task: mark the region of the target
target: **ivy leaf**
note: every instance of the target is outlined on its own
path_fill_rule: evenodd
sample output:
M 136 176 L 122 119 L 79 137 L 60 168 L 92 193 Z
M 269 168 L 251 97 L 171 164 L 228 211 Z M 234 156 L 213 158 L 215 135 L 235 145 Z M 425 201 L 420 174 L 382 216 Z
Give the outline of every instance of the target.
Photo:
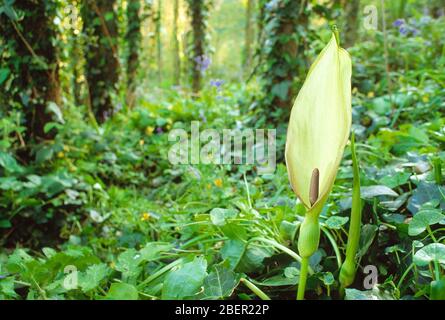
M 198 257 L 191 262 L 184 264 L 180 269 L 172 271 L 166 277 L 162 290 L 162 299 L 173 300 L 178 300 L 192 297 L 197 294 L 201 287 L 205 278 L 207 277 L 207 261 L 202 257 Z
M 440 243 L 432 243 L 422 248 L 415 253 L 413 261 L 416 265 L 421 267 L 426 266 L 432 261 L 436 261 L 441 264 L 445 265 L 445 245 Z
M 0 166 L 4 168 L 9 172 L 14 173 L 20 173 L 24 171 L 23 167 L 20 166 L 15 159 L 15 158 L 8 153 L 2 152 L 0 150 Z
M 10 70 L 7 68 L 0 68 L 0 85 L 7 79 L 10 73 Z
M 392 296 L 387 293 L 381 291 L 376 288 L 372 290 L 361 291 L 356 289 L 348 289 L 348 287 L 345 291 L 345 300 L 395 300 Z
M 87 292 L 99 286 L 102 281 L 107 277 L 110 272 L 109 268 L 106 264 L 102 263 L 100 264 L 96 264 L 88 267 L 86 271 L 79 276 L 79 285 L 83 292 Z
M 407 172 L 394 172 L 396 173 L 390 175 L 386 175 L 379 180 L 380 183 L 390 188 L 394 188 L 404 184 L 408 181 L 411 175 L 411 173 Z
M 17 21 L 18 20 L 18 16 L 12 5 L 14 1 L 4 1 L 4 5 L 1 8 L 4 13 L 13 21 Z
M 132 285 L 125 283 L 113 283 L 110 288 L 106 296 L 106 299 L 115 300 L 138 300 L 138 296 L 139 296 L 137 289 Z
M 213 224 L 217 226 L 224 226 L 226 223 L 226 219 L 232 218 L 236 217 L 237 213 L 238 213 L 237 210 L 231 209 L 215 208 L 211 210 L 210 214 L 210 218 Z
M 160 258 L 162 252 L 168 252 L 171 248 L 172 250 L 173 246 L 171 243 L 161 242 L 150 242 L 146 244 L 144 248 L 140 250 L 141 258 L 142 260 L 146 261 L 150 261 L 155 260 Z
M 282 100 L 286 100 L 288 95 L 289 89 L 291 83 L 288 81 L 285 81 L 278 83 L 273 86 L 271 92 L 272 95 L 276 96 Z
M 408 234 L 411 236 L 415 236 L 420 234 L 425 231 L 428 226 L 438 223 L 445 220 L 445 215 L 443 215 L 439 209 L 425 209 L 416 213 L 409 224 Z
M 349 217 L 336 216 L 332 216 L 326 220 L 325 223 L 328 228 L 333 229 L 341 229 L 341 227 L 347 223 L 349 219 Z
M 122 272 L 124 278 L 125 277 L 136 277 L 142 270 L 143 269 L 138 266 L 141 260 L 141 257 L 139 253 L 134 249 L 129 249 L 119 255 L 118 260 L 116 264 L 116 270 Z
M 47 106 L 47 111 L 51 112 L 54 115 L 57 122 L 64 124 L 65 122 L 63 115 L 61 110 L 57 104 L 53 102 L 49 102 Z
M 335 280 L 334 277 L 331 272 L 323 272 L 319 277 L 319 279 L 323 282 L 325 286 L 329 286 L 334 284 Z

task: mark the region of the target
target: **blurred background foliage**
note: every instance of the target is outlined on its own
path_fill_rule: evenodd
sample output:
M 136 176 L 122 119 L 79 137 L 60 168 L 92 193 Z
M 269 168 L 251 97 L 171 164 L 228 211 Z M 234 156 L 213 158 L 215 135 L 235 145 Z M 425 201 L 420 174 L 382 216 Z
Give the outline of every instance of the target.
M 0 9 L 0 299 L 181 299 L 254 299 L 262 296 L 245 284 L 255 284 L 273 298 L 294 299 L 299 270 L 295 239 L 304 209 L 289 187 L 283 156 L 286 129 L 290 107 L 314 59 L 330 38 L 333 23 L 340 29 L 342 44 L 352 56 L 353 129 L 357 137 L 357 151 L 361 169 L 363 222 L 358 259 L 360 267 L 356 281 L 346 294 L 346 299 L 444 299 L 445 263 L 445 190 L 443 177 L 445 136 L 445 21 L 443 0 L 422 1 L 412 0 L 89 0 L 1 0 Z M 168 133 L 176 127 L 190 131 L 190 121 L 200 120 L 200 128 L 277 128 L 277 168 L 273 175 L 259 175 L 255 165 L 173 165 L 168 162 Z M 338 261 L 345 249 L 352 185 L 351 154 L 347 149 L 332 195 L 322 214 L 323 233 L 320 248 L 309 263 L 315 272 L 308 280 L 308 297 L 314 299 L 338 299 Z M 380 284 L 370 291 L 363 288 L 364 266 L 372 264 L 378 268 Z M 65 285 L 67 264 L 79 271 L 78 285 L 72 288 Z M 225 285 L 215 289 L 214 283 L 218 280 Z

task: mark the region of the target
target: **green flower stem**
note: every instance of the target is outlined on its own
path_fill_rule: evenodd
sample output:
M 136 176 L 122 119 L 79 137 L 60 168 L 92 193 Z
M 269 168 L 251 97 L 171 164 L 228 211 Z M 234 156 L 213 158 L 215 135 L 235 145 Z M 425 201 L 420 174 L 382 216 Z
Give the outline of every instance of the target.
M 299 279 L 297 295 L 297 300 L 303 300 L 304 296 L 309 266 L 309 259 L 315 252 L 318 248 L 320 236 L 320 227 L 318 218 L 319 214 L 318 212 L 312 212 L 307 212 L 304 220 L 300 228 L 300 231 L 298 243 L 298 248 L 301 258 L 300 278 Z
M 298 288 L 297 296 L 297 300 L 304 300 L 305 289 L 306 285 L 308 269 L 309 265 L 309 259 L 310 258 L 306 257 L 302 259 L 300 273 Z
M 351 215 L 345 261 L 342 266 L 340 272 L 340 285 L 341 283 L 340 293 L 343 294 L 345 288 L 352 284 L 355 278 L 357 267 L 355 262 L 355 258 L 358 250 L 360 237 L 361 217 L 361 213 L 362 209 L 361 205 L 360 188 L 359 168 L 355 150 L 355 135 L 352 133 L 351 144 L 351 149 L 353 165 L 353 187 L 352 202 Z
M 341 268 L 342 264 L 342 259 L 339 248 L 333 236 L 327 228 L 323 227 L 321 227 L 322 232 L 323 231 L 330 242 L 332 246 L 335 253 L 337 262 L 338 268 Z
M 261 299 L 264 300 L 271 300 L 271 298 L 265 293 L 255 285 L 251 282 L 244 278 L 241 278 L 240 281 L 244 283 L 246 286 L 247 287 Z

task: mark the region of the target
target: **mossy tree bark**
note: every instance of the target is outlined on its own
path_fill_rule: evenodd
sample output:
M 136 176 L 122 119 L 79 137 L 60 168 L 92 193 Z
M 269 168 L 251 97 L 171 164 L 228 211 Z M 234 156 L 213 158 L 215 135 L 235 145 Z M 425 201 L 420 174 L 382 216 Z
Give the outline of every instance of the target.
M 155 25 L 155 30 L 156 50 L 157 72 L 158 81 L 158 85 L 161 86 L 162 84 L 163 60 L 162 53 L 162 39 L 161 32 L 162 20 L 161 22 L 162 16 L 162 0 L 158 0 L 157 5 L 156 14 L 153 16 Z
M 202 76 L 208 65 L 208 59 L 205 55 L 206 20 L 208 7 L 209 3 L 206 3 L 206 0 L 187 0 L 188 4 L 188 13 L 191 20 L 192 34 L 193 39 L 191 48 L 192 54 L 189 55 L 191 68 L 192 86 L 193 93 L 198 93 L 200 91 L 202 84 Z
M 344 33 L 344 46 L 347 48 L 353 46 L 356 40 L 358 31 L 358 19 L 360 4 L 360 0 L 348 0 L 345 5 L 345 15 L 344 20 L 345 18 Z
M 116 92 L 119 76 L 119 68 L 117 38 L 118 31 L 117 24 L 117 19 L 114 7 L 116 0 L 83 0 L 82 16 L 84 23 L 84 31 L 87 36 L 87 41 L 85 50 L 86 58 L 86 76 L 91 108 L 98 122 L 102 123 L 110 117 L 115 111 L 112 99 L 113 94 Z
M 127 103 L 129 108 L 133 107 L 134 101 L 135 90 L 136 84 L 136 80 L 138 72 L 139 62 L 139 53 L 141 45 L 141 18 L 140 14 L 141 8 L 141 4 L 140 0 L 129 0 L 127 7 L 127 31 L 126 38 L 128 47 L 127 66 Z
M 15 2 L 9 14 L 0 14 L 0 35 L 2 47 L 1 68 L 9 70 L 8 77 L 1 86 L 1 103 L 10 106 L 20 106 L 25 114 L 26 138 L 39 140 L 51 138 L 55 132 L 45 132 L 45 125 L 52 120 L 51 114 L 46 107 L 51 103 L 56 103 L 60 108 L 60 89 L 58 55 L 56 46 L 57 40 L 57 31 L 53 22 L 56 12 L 56 5 L 50 1 L 42 1 L 22 0 Z
M 180 85 L 181 69 L 180 49 L 179 45 L 178 32 L 179 5 L 179 0 L 174 0 L 173 9 L 173 33 L 172 37 L 173 51 L 173 64 L 174 62 L 173 69 L 173 84 L 178 85 Z
M 252 49 L 253 51 L 254 31 L 255 33 L 254 26 L 254 19 L 255 0 L 248 0 L 247 3 L 246 14 L 245 37 L 244 60 L 244 73 L 247 74 L 250 72 L 252 61 L 253 54 Z

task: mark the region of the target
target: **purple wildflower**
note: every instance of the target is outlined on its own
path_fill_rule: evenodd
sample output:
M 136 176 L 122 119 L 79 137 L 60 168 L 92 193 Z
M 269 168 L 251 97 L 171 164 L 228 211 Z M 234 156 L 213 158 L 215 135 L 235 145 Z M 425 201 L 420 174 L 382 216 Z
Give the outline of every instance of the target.
M 210 81 L 210 85 L 218 89 L 219 91 L 224 83 L 224 81 L 219 79 L 215 79 Z
M 394 21 L 393 24 L 394 27 L 399 27 L 405 24 L 405 20 L 403 19 L 398 19 Z
M 403 26 L 402 25 L 399 29 L 399 33 L 403 35 L 407 35 L 409 33 L 409 29 L 407 27 Z
M 197 64 L 196 68 L 202 73 L 204 73 L 209 67 L 211 63 L 211 59 L 208 57 L 204 55 L 203 56 L 199 56 L 194 59 Z
M 410 30 L 413 36 L 416 36 L 420 34 L 420 31 L 418 29 L 414 28 L 413 28 Z
M 163 133 L 163 131 L 161 127 L 157 127 L 156 130 L 157 133 L 159 134 Z
M 424 25 L 429 23 L 431 21 L 431 17 L 426 15 L 424 16 L 422 16 L 419 21 L 420 23 L 420 24 Z

